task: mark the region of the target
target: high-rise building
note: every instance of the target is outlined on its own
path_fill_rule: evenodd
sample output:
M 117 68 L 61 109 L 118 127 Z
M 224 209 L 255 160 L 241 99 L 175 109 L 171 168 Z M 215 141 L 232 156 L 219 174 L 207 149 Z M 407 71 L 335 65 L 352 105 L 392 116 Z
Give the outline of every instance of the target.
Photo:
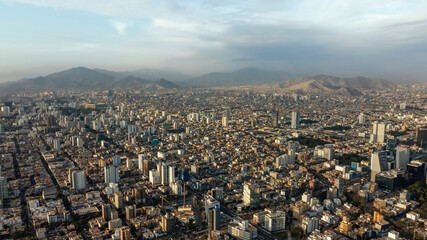
M 285 212 L 281 211 L 277 211 L 279 212 L 269 213 L 265 216 L 265 227 L 267 230 L 272 232 L 277 231 L 281 231 L 285 229 L 286 225 L 286 216 Z
M 385 124 L 383 123 L 378 123 L 378 121 L 375 121 L 373 124 L 373 131 L 371 136 L 370 141 L 376 143 L 384 143 L 385 139 Z
M 292 129 L 296 129 L 299 128 L 300 122 L 300 113 L 298 112 L 294 112 L 294 111 L 292 112 L 291 127 Z
M 118 228 L 121 228 L 122 226 L 122 220 L 119 218 L 113 218 L 109 221 L 108 222 L 108 229 L 110 230 L 114 230 Z M 124 233 L 122 237 L 126 236 Z
M 130 240 L 131 238 L 130 232 L 130 228 L 127 226 L 123 226 L 125 227 L 121 227 L 120 232 L 120 240 Z
M 208 230 L 209 232 L 217 230 L 221 229 L 220 228 L 220 203 L 216 200 L 210 197 L 206 196 L 205 201 L 205 211 L 207 219 L 208 225 Z
M 295 142 L 291 141 L 289 142 L 288 143 L 288 153 L 277 157 L 276 158 L 275 166 L 278 168 L 285 166 L 289 164 L 294 164 L 295 162 L 296 144 Z
M 425 127 L 421 127 L 417 128 L 416 135 L 417 144 L 423 148 L 426 148 L 427 146 L 427 126 L 423 126 Z
M 340 178 L 335 178 L 334 181 L 334 187 L 336 187 L 338 192 L 338 194 L 342 194 L 343 193 L 343 189 L 344 185 L 343 180 Z
M 192 206 L 194 214 L 195 222 L 196 225 L 200 227 L 202 224 L 202 207 L 199 200 L 197 196 L 193 196 Z
M 375 183 L 377 183 L 379 189 L 394 191 L 401 188 L 404 184 L 405 183 L 405 179 L 404 177 L 405 173 L 403 170 L 395 169 L 391 169 L 393 170 L 385 171 L 381 172 L 376 175 L 375 179 Z
M 295 155 L 297 147 L 297 142 L 291 141 L 289 141 L 288 144 L 288 150 L 289 162 L 290 164 L 294 164 L 295 162 Z
M 221 202 L 224 198 L 224 189 L 221 187 L 216 187 L 212 189 L 211 189 L 210 193 L 211 193 L 210 195 L 215 199 Z
M 374 152 L 371 156 L 371 182 L 375 182 L 375 178 L 378 173 L 389 170 L 389 168 L 387 164 L 387 152 L 383 151 L 376 151 L 378 152 Z
M 410 155 L 410 148 L 406 146 L 397 146 L 396 149 L 396 168 L 402 169 L 405 170 L 407 169 L 407 164 L 409 163 Z
M 378 124 L 377 139 L 378 143 L 384 143 L 385 139 L 385 127 L 386 127 L 384 123 L 380 123 Z
M 174 221 L 172 215 L 169 213 L 165 214 L 167 215 L 162 216 L 161 221 L 161 226 L 163 231 L 169 234 L 170 232 L 171 234 L 174 230 Z
M 403 202 L 409 202 L 411 197 L 411 195 L 409 191 L 407 190 L 405 190 L 401 192 L 399 196 L 399 200 Z
M 306 234 L 309 234 L 315 230 L 318 229 L 319 225 L 319 219 L 315 217 L 309 218 L 310 217 L 306 217 L 302 220 L 301 225 L 302 223 L 302 227 Z
M 84 143 L 82 138 L 78 137 L 76 140 L 76 145 L 78 148 L 82 148 Z
M 110 213 L 110 217 L 111 221 L 113 219 L 119 219 L 119 214 L 117 210 L 113 209 L 112 209 Z
M 359 124 L 360 124 L 364 125 L 366 121 L 366 119 L 364 113 L 360 113 L 359 117 L 358 115 L 358 120 Z
M 110 183 L 118 183 L 119 181 L 119 168 L 120 167 L 111 165 L 109 166 L 104 167 L 104 177 L 105 183 L 109 184 Z
M 0 200 L 7 199 L 8 197 L 7 179 L 7 178 L 2 176 L 0 178 Z
M 222 126 L 224 127 L 228 127 L 228 119 L 225 115 L 223 118 L 222 116 Z
M 280 168 L 289 164 L 290 164 L 290 162 L 289 155 L 285 154 L 286 155 L 283 155 L 276 157 L 276 161 L 275 164 L 276 168 Z
M 319 158 L 323 158 L 328 160 L 332 160 L 333 159 L 335 155 L 334 154 L 334 150 L 332 145 L 331 144 L 327 144 L 323 146 L 317 146 L 315 149 L 315 153 Z
M 141 187 L 136 187 L 138 188 L 133 188 L 132 191 L 132 195 L 134 199 L 135 203 L 138 203 L 136 204 L 143 202 L 145 198 L 145 189 Z
M 301 197 L 303 202 L 309 203 L 311 198 L 311 194 L 307 192 L 305 192 L 301 195 L 303 196 Z
M 121 158 L 118 156 L 114 156 L 112 159 L 112 165 L 115 166 L 119 166 L 121 162 Z
M 109 204 L 102 204 L 102 217 L 106 220 L 110 220 L 111 218 L 110 219 L 111 215 L 111 205 Z
M 128 169 L 132 169 L 133 165 L 133 159 L 129 158 L 127 158 L 126 163 L 126 168 Z
M 47 117 L 47 126 L 50 127 L 55 126 L 55 120 L 54 116 L 49 114 Z
M 278 127 L 279 125 L 278 120 L 279 122 L 279 113 L 276 111 L 272 113 L 272 126 L 274 127 Z
M 1 107 L 2 115 L 5 116 L 9 116 L 10 114 L 10 107 L 8 106 L 3 106 Z
M 160 170 L 159 173 L 160 171 L 160 176 L 161 184 L 165 186 L 165 185 L 169 185 L 169 178 L 168 165 L 165 163 L 160 163 L 162 164 L 158 165 L 159 166 L 158 170 Z
M 260 189 L 258 184 L 252 183 L 245 183 L 243 189 L 243 201 L 246 206 L 255 207 L 259 207 L 260 203 Z
M 171 185 L 175 180 L 175 166 L 168 166 L 168 173 L 169 185 Z
M 138 153 L 138 168 L 140 171 L 144 171 L 144 160 L 148 159 L 146 158 L 148 157 L 144 154 L 140 153 L 139 155 Z M 148 171 L 147 174 L 148 176 Z
M 208 220 L 208 229 L 209 239 L 212 235 L 212 232 L 220 229 L 220 212 L 219 208 L 210 208 L 208 211 L 208 216 L 207 214 Z
M 78 191 L 86 188 L 86 174 L 84 171 L 78 170 L 72 170 L 70 174 L 70 180 L 71 186 L 73 189 Z
M 409 182 L 412 183 L 416 182 L 417 181 L 424 181 L 426 178 L 426 163 L 418 160 L 414 160 L 407 164 L 407 169 L 408 175 L 407 177 Z
M 60 150 L 61 148 L 61 144 L 59 139 L 55 139 L 53 142 L 54 144 L 54 149 L 56 150 Z
M 153 170 L 155 168 L 155 164 L 154 162 L 147 159 L 144 159 L 143 164 L 144 164 L 143 168 L 143 172 L 144 176 L 147 176 L 148 178 L 150 170 Z
M 224 112 L 224 116 L 228 118 L 226 119 L 230 119 L 231 118 L 231 114 L 230 109 L 226 109 Z
M 160 175 L 158 171 L 156 170 L 150 170 L 149 173 L 149 180 L 153 185 L 160 184 L 161 182 Z
M 114 196 L 114 204 L 117 209 L 122 209 L 123 207 L 123 200 L 124 202 L 123 194 L 120 192 L 116 192 Z
M 126 219 L 129 220 L 136 217 L 136 205 L 130 205 L 132 206 L 127 206 L 125 209 L 125 211 Z
M 182 196 L 184 194 L 183 189 L 183 185 L 181 180 L 177 180 L 179 181 L 175 181 L 171 183 L 170 182 L 170 187 L 172 191 L 172 193 L 178 195 L 178 196 Z
M 96 131 L 97 131 L 101 129 L 102 123 L 100 121 L 96 120 L 92 122 L 92 129 Z

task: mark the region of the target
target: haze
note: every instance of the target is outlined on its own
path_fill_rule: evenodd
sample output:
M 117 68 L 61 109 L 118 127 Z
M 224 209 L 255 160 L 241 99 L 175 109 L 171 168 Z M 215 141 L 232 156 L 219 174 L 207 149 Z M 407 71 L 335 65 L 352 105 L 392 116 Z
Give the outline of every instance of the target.
M 283 1 L 221 1 L 215 0 L 199 1 L 195 0 L 187 1 L 97 0 L 71 0 L 67 1 L 49 0 L 18 0 L 10 1 L 0 0 L 0 81 L 11 81 L 26 77 L 33 77 L 77 66 L 123 71 L 141 68 L 169 68 L 191 75 L 197 75 L 212 71 L 229 71 L 244 67 L 256 67 L 308 74 L 328 74 L 344 76 L 360 75 L 384 78 L 397 81 L 424 81 L 427 71 L 426 65 L 427 1 L 372 1 L 368 0 L 340 1 L 299 0 Z

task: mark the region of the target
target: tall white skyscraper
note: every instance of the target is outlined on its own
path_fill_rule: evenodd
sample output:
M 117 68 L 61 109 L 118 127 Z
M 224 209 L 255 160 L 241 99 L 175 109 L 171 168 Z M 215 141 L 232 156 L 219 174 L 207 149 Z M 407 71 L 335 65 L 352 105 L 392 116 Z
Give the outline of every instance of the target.
M 299 128 L 300 122 L 300 113 L 298 112 L 294 112 L 293 110 L 292 114 L 291 127 L 293 129 L 295 129 Z
M 104 177 L 105 183 L 109 184 L 110 183 L 118 183 L 119 181 L 119 168 L 120 167 L 111 165 L 109 166 L 104 167 Z
M 366 121 L 364 113 L 360 113 L 359 117 L 358 115 L 358 120 L 359 124 L 360 124 L 364 125 Z
M 378 124 L 377 139 L 378 143 L 384 143 L 385 139 L 385 125 L 384 123 L 380 123 Z
M 406 146 L 397 146 L 396 149 L 396 168 L 402 169 L 405 170 L 407 169 L 407 164 L 409 163 L 410 155 L 410 148 Z
M 376 120 L 373 124 L 373 129 L 372 134 L 370 140 L 370 141 L 376 143 L 384 143 L 385 137 L 385 124 L 383 123 L 378 123 Z
M 164 163 L 161 163 L 160 168 L 160 176 L 161 184 L 163 185 L 167 185 L 169 184 L 169 180 L 168 165 Z
M 223 127 L 227 127 L 228 125 L 228 119 L 225 115 L 223 118 L 222 116 L 222 125 Z
M 168 169 L 169 185 L 171 185 L 174 181 L 175 183 L 175 167 L 173 166 L 169 166 Z
M 86 188 L 86 175 L 84 171 L 77 170 L 73 170 L 70 174 L 71 187 L 76 190 L 81 190 Z

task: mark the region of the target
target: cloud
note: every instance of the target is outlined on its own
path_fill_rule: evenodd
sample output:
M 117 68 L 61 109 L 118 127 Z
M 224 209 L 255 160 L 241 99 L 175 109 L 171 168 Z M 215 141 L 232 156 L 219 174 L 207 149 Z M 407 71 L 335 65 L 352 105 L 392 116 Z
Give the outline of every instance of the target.
M 256 59 L 250 58 L 245 57 L 243 58 L 235 58 L 231 59 L 231 62 L 251 62 L 255 60 Z
M 132 38 L 113 39 L 103 38 L 104 45 L 99 47 L 99 52 L 108 52 L 120 45 L 119 61 L 128 61 L 122 64 L 129 64 L 131 60 L 142 64 L 155 62 L 162 67 L 169 66 L 179 66 L 185 69 L 195 69 L 199 68 L 217 70 L 250 64 L 266 64 L 279 67 L 289 63 L 302 71 L 316 70 L 349 72 L 349 69 L 364 70 L 369 67 L 392 72 L 402 71 L 411 72 L 416 70 L 412 65 L 427 62 L 422 59 L 427 50 L 424 43 L 427 36 L 427 1 L 421 0 L 408 1 L 404 0 L 348 0 L 344 1 L 330 0 L 269 0 L 267 4 L 265 0 L 237 0 L 221 1 L 215 0 L 193 1 L 163 0 L 154 1 L 146 0 L 69 0 L 65 1 L 51 0 L 5 0 L 13 5 L 17 2 L 57 9 L 80 11 L 109 19 L 116 19 L 109 22 L 120 36 L 129 32 L 132 25 Z M 83 53 L 86 48 L 93 52 L 98 50 L 88 45 L 81 48 Z M 401 64 L 406 69 L 398 69 Z M 95 38 L 89 42 L 97 42 Z M 145 24 L 143 28 L 141 22 Z
M 119 21 L 112 21 L 112 24 L 113 26 L 116 30 L 119 35 L 121 35 L 125 34 L 126 31 L 129 26 L 129 24 L 125 22 Z

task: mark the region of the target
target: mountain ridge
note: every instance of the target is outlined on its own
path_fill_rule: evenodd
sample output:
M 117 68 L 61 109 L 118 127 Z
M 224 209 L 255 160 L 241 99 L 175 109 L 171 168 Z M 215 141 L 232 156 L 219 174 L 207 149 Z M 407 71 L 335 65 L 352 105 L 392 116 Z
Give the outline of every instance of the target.
M 390 89 L 401 88 L 402 85 L 379 78 L 370 78 L 357 76 L 355 77 L 347 77 L 347 78 L 324 75 L 316 75 L 314 76 L 308 77 L 290 80 L 291 81 L 285 81 L 274 85 L 275 87 L 293 92 L 310 93 L 319 93 L 321 92 L 342 94 L 349 95 L 358 95 L 362 94 L 361 91 L 373 89 Z
M 83 67 L 76 67 L 70 69 L 34 78 L 26 79 L 22 79 L 15 82 L 10 82 L 2 84 L 2 89 L 10 91 L 44 90 L 55 90 L 74 89 L 78 90 L 87 89 L 93 90 L 112 89 L 126 89 L 150 88 L 163 89 L 176 88 L 180 87 L 176 84 L 164 79 L 152 81 L 130 75 L 123 77 L 119 77 L 119 75 L 113 76 L 106 74 L 107 70 L 103 72 Z
M 360 94 L 361 91 L 369 89 L 388 89 L 401 87 L 402 85 L 379 78 L 355 77 L 347 78 L 324 75 L 319 75 L 295 78 L 293 74 L 287 72 L 267 70 L 255 68 L 244 68 L 229 72 L 213 72 L 183 81 L 170 81 L 163 78 L 155 78 L 148 79 L 133 75 L 132 72 L 117 72 L 101 69 L 91 69 L 83 67 L 75 67 L 70 69 L 53 73 L 40 77 L 22 79 L 15 82 L 4 83 L 0 85 L 0 91 L 52 90 L 77 89 L 88 89 L 92 90 L 113 89 L 172 89 L 182 87 L 226 87 L 261 86 L 263 85 L 292 92 L 312 93 L 317 92 L 323 92 L 356 95 Z
M 274 70 L 268 70 L 256 68 L 248 67 L 246 68 L 242 68 L 234 71 L 228 72 L 211 72 L 191 79 L 182 83 L 183 85 L 199 87 L 206 87 L 229 86 L 241 86 L 256 85 L 276 83 L 282 81 L 288 80 L 297 77 L 301 76 L 287 72 Z

